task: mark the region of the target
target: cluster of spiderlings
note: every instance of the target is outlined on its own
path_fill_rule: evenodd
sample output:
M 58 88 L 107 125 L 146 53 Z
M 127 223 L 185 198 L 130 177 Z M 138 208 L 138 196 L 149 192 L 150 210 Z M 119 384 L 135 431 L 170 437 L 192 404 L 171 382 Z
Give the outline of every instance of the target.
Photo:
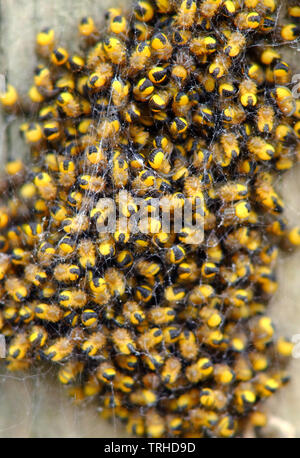
M 262 427 L 267 420 L 257 406 L 289 380 L 283 366 L 293 347 L 285 338 L 275 338 L 271 320 L 266 314 L 266 305 L 277 287 L 274 271 L 279 247 L 300 246 L 300 228 L 288 226 L 283 214 L 284 204 L 273 186 L 280 173 L 291 168 L 300 158 L 300 100 L 292 99 L 291 68 L 281 57 L 279 43 L 296 43 L 299 32 L 299 6 L 291 4 L 288 12 L 294 24 L 278 25 L 276 0 L 154 0 L 138 0 L 130 14 L 123 15 L 121 9 L 109 9 L 101 31 L 88 16 L 79 25 L 82 54 L 71 55 L 56 43 L 53 29 L 46 29 L 37 35 L 37 52 L 46 61 L 37 67 L 29 97 L 36 116 L 22 124 L 21 132 L 33 155 L 29 166 L 18 160 L 6 164 L 6 176 L 1 180 L 0 237 L 0 328 L 8 343 L 8 370 L 26 369 L 35 361 L 45 359 L 57 366 L 60 383 L 71 385 L 70 391 L 78 400 L 93 397 L 99 400 L 104 417 L 115 415 L 126 422 L 129 433 L 151 437 L 173 436 L 228 437 L 241 435 L 247 421 L 254 427 Z M 204 241 L 198 244 L 191 243 L 191 228 L 188 224 L 180 233 L 163 233 L 158 219 L 149 217 L 150 234 L 133 233 L 117 228 L 114 233 L 98 233 L 96 224 L 107 220 L 107 211 L 96 205 L 101 196 L 117 198 L 118 191 L 125 190 L 129 201 L 119 210 L 126 219 L 139 210 L 133 197 L 147 198 L 150 213 L 152 197 L 164 196 L 173 210 L 181 208 L 188 197 L 204 201 Z M 15 113 L 20 106 L 17 91 L 10 84 L 0 98 L 5 109 Z

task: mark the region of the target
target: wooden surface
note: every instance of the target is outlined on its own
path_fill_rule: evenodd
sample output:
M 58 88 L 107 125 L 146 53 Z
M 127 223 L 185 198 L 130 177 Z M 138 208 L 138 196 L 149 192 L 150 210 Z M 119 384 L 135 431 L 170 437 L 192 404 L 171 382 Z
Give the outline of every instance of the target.
M 31 375 L 21 376 L 14 374 L 0 376 L 0 437 L 59 437 L 122 437 L 126 434 L 122 426 L 104 421 L 100 418 L 95 406 L 88 406 L 83 409 L 73 405 L 67 397 L 64 388 L 58 384 L 50 373 L 43 376 Z M 121 5 L 123 0 L 0 0 L 0 73 L 6 75 L 8 81 L 17 87 L 21 95 L 25 95 L 32 83 L 33 71 L 37 61 L 34 50 L 36 33 L 44 27 L 50 26 L 55 29 L 55 33 L 61 45 L 76 50 L 77 24 L 83 16 L 92 15 L 96 23 L 101 23 L 102 14 L 104 10 L 113 5 Z M 8 126 L 0 113 L 0 168 L 6 158 L 22 157 L 27 151 L 18 133 L 19 120 L 12 120 Z
M 42 436 L 85 437 L 89 436 L 100 437 L 124 436 L 124 429 L 118 425 L 108 423 L 100 419 L 93 405 L 82 409 L 72 405 L 65 395 L 64 388 L 55 383 L 51 374 L 38 375 L 30 374 L 24 376 L 2 374 L 0 378 L 0 437 L 38 437 Z M 0 0 L 0 73 L 4 73 L 12 84 L 16 85 L 23 95 L 31 84 L 33 71 L 36 61 L 34 50 L 35 35 L 43 26 L 53 26 L 62 45 L 73 43 L 77 35 L 77 23 L 82 16 L 89 15 L 101 19 L 102 10 L 109 6 L 122 4 L 122 0 Z M 274 320 L 278 332 L 290 337 L 300 333 L 300 300 L 299 277 L 300 256 L 298 252 L 292 255 L 281 258 L 278 266 L 279 289 L 270 306 L 270 312 Z M 268 402 L 267 409 L 274 416 L 286 421 L 296 435 L 300 438 L 300 359 L 293 359 L 290 368 L 292 382 L 272 399 Z M 299 166 L 284 176 L 281 186 L 283 195 L 287 204 L 287 213 L 294 224 L 300 224 L 300 168 Z M 17 132 L 18 121 L 12 121 L 8 127 L 0 116 L 0 169 L 6 157 L 21 157 L 27 151 Z M 299 67 L 294 69 L 294 73 L 300 73 L 299 56 L 295 51 L 295 61 Z

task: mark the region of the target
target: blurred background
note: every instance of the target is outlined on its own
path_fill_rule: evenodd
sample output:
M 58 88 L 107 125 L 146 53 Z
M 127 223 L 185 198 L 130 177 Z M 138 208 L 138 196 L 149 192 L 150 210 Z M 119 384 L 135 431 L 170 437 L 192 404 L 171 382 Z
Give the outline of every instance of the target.
M 108 423 L 100 418 L 94 405 L 75 406 L 67 397 L 64 389 L 55 379 L 54 374 L 43 368 L 38 373 L 18 374 L 7 374 L 0 368 L 0 437 L 127 437 L 124 428 L 118 423 Z M 91 15 L 99 25 L 105 9 L 118 5 L 126 9 L 130 0 L 46 0 L 0 0 L 0 71 L 18 90 L 21 95 L 26 93 L 31 84 L 34 69 L 37 62 L 34 50 L 36 33 L 46 26 L 54 27 L 59 43 L 74 50 L 77 34 L 77 25 L 82 16 Z M 273 319 L 277 332 L 291 338 L 299 333 L 298 340 L 300 342 L 300 252 L 287 255 L 282 255 L 278 263 L 278 273 L 279 287 L 269 307 L 269 312 Z M 293 358 L 289 368 L 292 378 L 290 384 L 278 393 L 266 403 L 264 408 L 272 417 L 266 433 L 270 437 L 283 435 L 300 437 L 300 359 Z M 286 214 L 292 224 L 300 224 L 300 164 L 286 174 L 276 188 L 280 190 L 286 205 Z M 0 112 L 0 170 L 6 159 L 20 157 L 26 153 L 26 149 L 18 133 L 19 121 L 13 119 L 7 124 Z M 300 74 L 300 52 L 295 49 L 286 57 L 292 65 L 294 75 Z

